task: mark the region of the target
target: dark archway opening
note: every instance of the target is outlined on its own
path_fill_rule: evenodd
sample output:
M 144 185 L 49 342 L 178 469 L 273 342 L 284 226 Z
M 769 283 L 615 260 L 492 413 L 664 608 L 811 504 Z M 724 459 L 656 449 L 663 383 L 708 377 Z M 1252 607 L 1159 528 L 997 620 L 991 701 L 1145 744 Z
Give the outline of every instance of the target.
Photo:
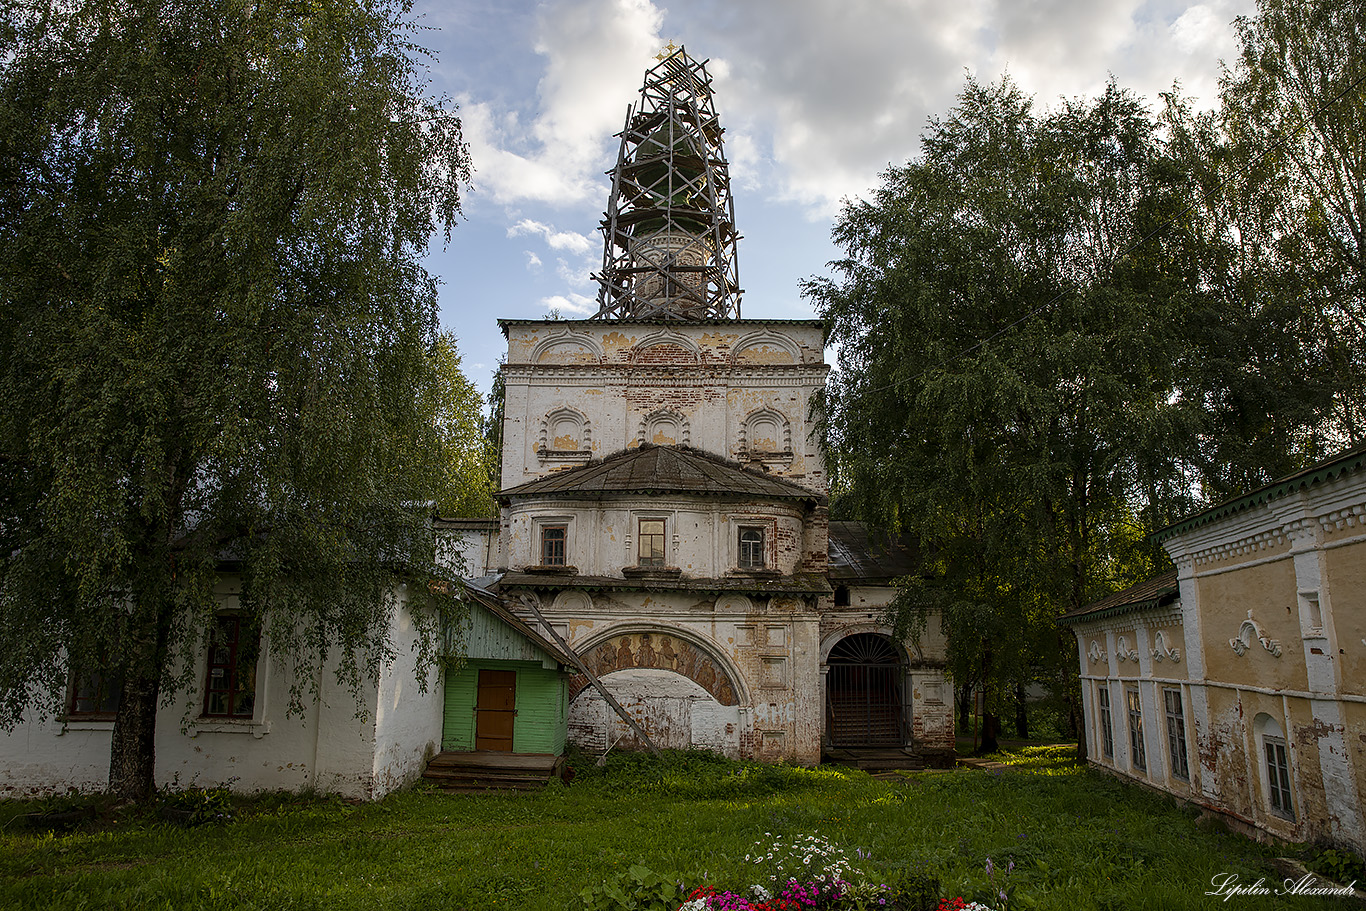
M 843 748 L 898 746 L 904 742 L 902 727 L 902 661 L 895 647 L 887 637 L 871 633 L 850 635 L 836 643 L 827 660 L 826 693 L 828 731 L 832 745 Z

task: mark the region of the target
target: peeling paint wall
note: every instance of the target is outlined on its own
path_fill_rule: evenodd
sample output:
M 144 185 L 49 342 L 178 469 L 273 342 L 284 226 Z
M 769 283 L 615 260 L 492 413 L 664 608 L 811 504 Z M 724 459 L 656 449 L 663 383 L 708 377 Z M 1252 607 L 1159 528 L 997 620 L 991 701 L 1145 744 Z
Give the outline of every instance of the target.
M 811 322 L 742 321 L 721 326 L 703 323 L 670 325 L 585 320 L 506 323 L 509 356 L 502 370 L 506 388 L 502 486 L 508 487 L 646 442 L 688 445 L 737 460 L 761 463 L 773 473 L 824 494 L 827 484 L 818 441 L 808 418 L 811 398 L 823 385 L 829 368 L 823 362 L 823 330 Z
M 1180 602 L 1172 609 L 1151 608 L 1075 624 L 1084 690 L 1091 763 L 1135 778 L 1229 815 L 1243 825 L 1289 840 L 1324 840 L 1366 851 L 1366 610 L 1366 474 L 1348 472 L 1172 535 L 1164 543 L 1178 567 Z M 1166 688 L 1182 692 L 1191 766 L 1189 783 L 1172 776 L 1162 693 Z M 1141 692 L 1148 757 L 1147 769 L 1134 768 L 1125 715 L 1125 692 Z M 1267 744 L 1283 746 L 1291 785 L 1290 807 L 1283 806 L 1271 786 Z M 1101 755 L 1098 698 L 1101 688 L 1110 693 L 1116 756 Z M 1163 653 L 1179 642 L 1180 659 Z
M 711 596 L 681 592 L 617 592 L 563 594 L 541 609 L 637 720 L 667 743 L 715 748 L 729 756 L 814 764 L 820 760 L 820 717 L 818 698 L 818 621 L 810 606 L 791 598 L 755 599 L 738 595 Z M 570 740 L 590 752 L 600 752 L 623 736 L 622 747 L 631 748 L 634 737 L 581 676 L 571 681 Z

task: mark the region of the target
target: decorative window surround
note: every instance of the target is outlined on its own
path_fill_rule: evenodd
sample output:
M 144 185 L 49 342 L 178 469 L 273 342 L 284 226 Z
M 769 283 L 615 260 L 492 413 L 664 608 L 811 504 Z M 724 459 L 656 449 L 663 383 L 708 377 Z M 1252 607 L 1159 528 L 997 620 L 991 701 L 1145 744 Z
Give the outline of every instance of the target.
M 548 413 L 542 420 L 537 450 L 538 461 L 575 462 L 586 462 L 592 459 L 592 424 L 586 416 L 572 408 L 561 408 Z M 572 435 L 577 442 L 577 449 L 556 448 L 557 439 Z M 570 434 L 562 433 L 569 429 Z
M 739 430 L 735 454 L 742 460 L 751 459 L 784 466 L 789 465 L 793 459 L 791 422 L 782 412 L 767 408 L 754 411 L 746 416 Z M 781 448 L 773 449 L 758 446 L 757 439 L 771 439 Z M 769 428 L 763 433 L 760 428 Z
M 1253 610 L 1248 610 L 1247 617 L 1240 626 L 1237 636 L 1229 640 L 1229 644 L 1237 655 L 1241 657 L 1251 646 L 1254 639 L 1259 642 L 1264 649 L 1274 657 L 1280 658 L 1282 652 L 1281 643 L 1277 640 L 1271 639 L 1253 618 Z
M 640 419 L 637 436 L 637 444 L 642 445 L 652 443 L 657 430 L 672 429 L 676 445 L 690 446 L 690 423 L 683 415 L 671 409 L 658 409 Z

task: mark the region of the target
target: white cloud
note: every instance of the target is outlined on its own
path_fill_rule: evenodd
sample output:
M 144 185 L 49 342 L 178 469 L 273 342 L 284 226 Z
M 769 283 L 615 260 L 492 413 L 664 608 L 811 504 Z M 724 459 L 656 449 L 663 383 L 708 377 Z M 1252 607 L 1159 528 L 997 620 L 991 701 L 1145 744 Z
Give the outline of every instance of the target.
M 575 293 L 570 293 L 566 295 L 557 295 L 544 298 L 540 301 L 548 312 L 552 310 L 584 316 L 592 315 L 598 311 L 598 305 L 595 299 Z
M 551 248 L 577 255 L 584 255 L 594 249 L 597 243 L 585 235 L 569 231 L 558 231 L 553 226 L 530 219 L 522 219 L 507 230 L 507 238 L 531 235 L 541 236 Z
M 840 197 L 865 193 L 885 166 L 915 157 L 928 117 L 948 111 L 969 72 L 983 81 L 996 81 L 1007 73 L 1023 90 L 1049 106 L 1059 98 L 1099 93 L 1110 77 L 1153 101 L 1176 80 L 1206 105 L 1213 103 L 1217 81 L 1216 60 L 1234 50 L 1230 20 L 1253 9 L 1254 0 L 1207 0 L 1197 5 L 1174 0 L 851 0 L 837 4 L 822 0 L 678 0 L 670 4 L 663 34 L 679 28 L 691 54 L 709 58 L 738 186 L 760 185 L 769 196 L 801 203 L 820 215 L 832 214 Z
M 592 270 L 596 267 L 597 263 L 580 262 L 576 264 L 572 264 L 560 257 L 557 261 L 556 275 L 563 281 L 575 287 L 591 286 L 596 284 L 592 277 Z
M 527 269 L 534 272 L 539 271 L 542 265 L 541 259 L 534 251 L 526 250 L 524 254 L 527 260 Z
M 611 163 L 611 135 L 621 128 L 627 106 L 639 88 L 641 76 L 661 43 L 657 35 L 662 15 L 649 0 L 553 0 L 538 8 L 535 51 L 544 60 L 544 73 L 537 86 L 537 114 L 527 123 L 514 112 L 496 110 L 492 104 L 465 94 L 460 97 L 464 132 L 478 169 L 475 181 L 499 202 L 507 204 L 526 201 L 563 205 L 605 198 L 607 186 L 601 174 Z

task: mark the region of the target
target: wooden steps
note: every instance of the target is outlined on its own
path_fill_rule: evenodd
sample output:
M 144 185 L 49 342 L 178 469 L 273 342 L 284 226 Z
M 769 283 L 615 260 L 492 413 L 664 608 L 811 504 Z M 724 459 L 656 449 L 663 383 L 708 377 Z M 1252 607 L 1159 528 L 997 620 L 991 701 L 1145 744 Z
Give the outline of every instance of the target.
M 470 751 L 466 752 L 442 752 L 431 758 L 422 777 L 450 793 L 486 793 L 492 791 L 529 791 L 542 789 L 554 777 L 558 777 L 564 769 L 563 759 L 553 754 L 535 753 L 514 753 L 490 751 Z
M 874 774 L 903 770 L 922 770 L 928 767 L 924 760 L 902 749 L 877 747 L 878 748 L 860 748 L 830 749 L 825 756 L 827 761 L 856 767 Z

